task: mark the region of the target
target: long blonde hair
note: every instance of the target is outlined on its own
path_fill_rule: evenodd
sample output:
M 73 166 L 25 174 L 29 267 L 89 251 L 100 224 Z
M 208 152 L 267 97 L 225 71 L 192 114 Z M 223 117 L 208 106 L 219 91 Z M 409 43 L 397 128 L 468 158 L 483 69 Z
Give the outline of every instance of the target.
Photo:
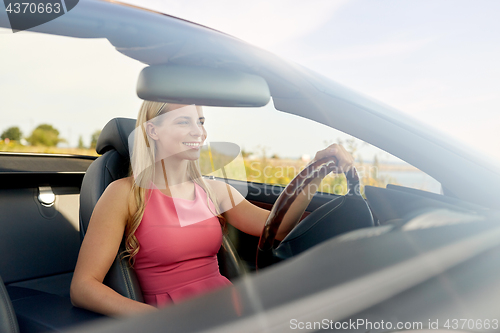
M 131 165 L 129 175 L 135 178 L 131 189 L 137 208 L 136 212 L 129 217 L 125 230 L 124 238 L 126 250 L 125 257 L 129 257 L 129 263 L 133 266 L 133 260 L 139 251 L 140 245 L 135 235 L 135 232 L 139 226 L 143 217 L 148 198 L 147 197 L 147 189 L 149 188 L 155 174 L 156 153 L 154 145 L 150 145 L 145 129 L 144 124 L 149 121 L 167 112 L 172 110 L 170 105 L 166 103 L 148 101 L 144 101 L 140 109 L 136 124 L 135 137 L 133 141 L 133 148 L 131 156 Z M 207 205 L 210 210 L 210 201 L 214 204 L 216 212 L 211 212 L 218 217 L 223 231 L 225 231 L 225 219 L 222 215 L 215 193 L 202 177 L 198 160 L 190 160 L 188 163 L 187 172 L 188 178 L 200 186 L 207 193 Z

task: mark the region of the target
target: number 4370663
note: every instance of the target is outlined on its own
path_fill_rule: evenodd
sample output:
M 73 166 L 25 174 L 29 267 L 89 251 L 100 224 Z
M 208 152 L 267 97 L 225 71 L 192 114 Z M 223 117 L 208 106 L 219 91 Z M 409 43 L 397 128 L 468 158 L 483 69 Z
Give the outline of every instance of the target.
M 482 320 L 480 319 L 475 320 L 471 319 L 448 319 L 443 326 L 448 329 L 486 329 L 486 330 L 491 329 L 498 329 L 499 327 L 498 319 L 489 320 L 489 319 Z
M 52 13 L 56 13 L 56 14 L 61 12 L 61 4 L 56 2 L 57 3 L 9 3 L 6 9 L 6 12 L 11 13 L 17 14 L 22 13 L 29 13 L 34 14 L 36 13 L 41 14 L 45 13 L 49 14 Z

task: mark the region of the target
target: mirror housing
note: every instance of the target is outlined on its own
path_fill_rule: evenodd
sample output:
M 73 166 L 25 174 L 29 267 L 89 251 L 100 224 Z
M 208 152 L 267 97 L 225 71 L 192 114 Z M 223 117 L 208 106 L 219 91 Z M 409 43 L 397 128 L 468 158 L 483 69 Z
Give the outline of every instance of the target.
M 137 86 L 137 94 L 139 98 L 146 100 L 190 105 L 191 104 L 210 106 L 237 107 L 259 107 L 267 105 L 270 99 L 270 92 L 267 83 L 262 77 L 242 72 L 218 68 L 212 68 L 193 66 L 167 65 L 153 65 L 145 68 L 140 73 Z

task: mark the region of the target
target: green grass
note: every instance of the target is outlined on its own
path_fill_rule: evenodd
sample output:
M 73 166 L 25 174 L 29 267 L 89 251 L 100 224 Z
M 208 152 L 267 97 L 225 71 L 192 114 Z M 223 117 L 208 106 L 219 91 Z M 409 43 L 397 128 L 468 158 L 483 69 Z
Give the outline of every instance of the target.
M 81 155 L 98 156 L 95 149 L 67 148 L 52 147 L 40 146 L 21 145 L 15 141 L 11 141 L 8 143 L 6 143 L 2 140 L 0 140 L 0 151 L 3 152 L 36 153 L 59 154 Z

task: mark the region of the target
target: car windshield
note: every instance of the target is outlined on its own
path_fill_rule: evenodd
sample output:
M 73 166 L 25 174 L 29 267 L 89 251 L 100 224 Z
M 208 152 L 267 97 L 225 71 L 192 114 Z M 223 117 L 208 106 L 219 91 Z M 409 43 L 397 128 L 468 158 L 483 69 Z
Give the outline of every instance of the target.
M 1 48 L 10 52 L 3 52 L 1 85 L 9 88 L 0 90 L 0 98 L 5 115 L 3 119 L 0 146 L 1 152 L 60 154 L 98 156 L 96 145 L 101 130 L 108 121 L 117 117 L 135 118 L 142 101 L 136 94 L 137 79 L 142 69 L 146 67 L 144 63 L 120 53 L 104 38 L 77 38 L 29 32 L 10 34 L 3 28 Z M 315 152 L 333 143 L 343 144 L 355 158 L 356 166 L 364 184 L 383 187 L 389 184 L 402 185 L 437 193 L 441 193 L 441 185 L 425 173 L 389 153 L 341 131 L 312 120 L 277 111 L 272 98 L 267 106 L 258 108 L 205 107 L 208 142 L 232 142 L 238 146 L 242 165 L 228 167 L 225 177 L 238 180 L 277 185 L 286 185 L 314 156 Z M 331 175 L 324 180 L 318 191 L 343 195 L 347 190 L 345 178 Z M 224 178 L 221 170 L 214 173 L 207 169 L 205 173 Z M 147 48 L 144 55 L 133 54 L 134 58 L 150 57 Z M 208 164 L 208 155 L 202 155 L 201 160 Z M 36 61 L 32 56 L 36 49 Z

